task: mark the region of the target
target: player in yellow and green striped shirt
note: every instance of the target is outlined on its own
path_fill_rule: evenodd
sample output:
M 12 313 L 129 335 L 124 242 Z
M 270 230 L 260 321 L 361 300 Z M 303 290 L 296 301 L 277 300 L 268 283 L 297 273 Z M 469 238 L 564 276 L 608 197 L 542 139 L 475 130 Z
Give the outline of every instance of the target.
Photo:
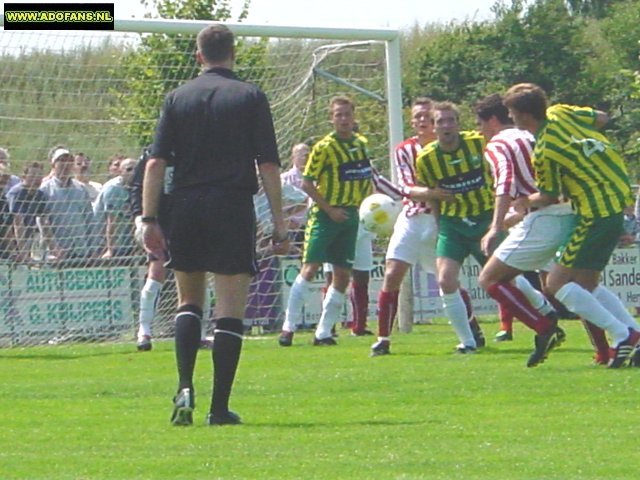
M 279 340 L 280 345 L 289 347 L 311 283 L 322 263 L 330 263 L 333 267 L 333 280 L 326 293 L 321 316 L 315 334 L 314 345 L 335 345 L 330 330 L 337 320 L 345 300 L 345 292 L 349 283 L 354 256 L 359 221 L 358 208 L 363 199 L 372 193 L 372 170 L 367 148 L 367 138 L 354 132 L 355 120 L 355 106 L 349 98 L 340 96 L 330 100 L 330 113 L 334 131 L 315 144 L 311 152 L 304 171 L 302 188 L 314 202 L 309 214 L 306 228 L 302 269 L 291 288 L 282 331 Z
M 528 204 L 532 207 L 544 206 L 555 202 L 561 194 L 569 197 L 576 212 L 576 224 L 572 231 L 567 233 L 567 241 L 556 254 L 556 263 L 547 277 L 547 289 L 570 310 L 592 323 L 608 331 L 615 346 L 610 355 L 609 367 L 616 368 L 622 366 L 640 341 L 640 326 L 631 316 L 618 297 L 599 284 L 600 274 L 606 265 L 623 231 L 623 209 L 632 202 L 629 179 L 623 159 L 615 147 L 600 130 L 608 120 L 606 113 L 589 108 L 564 105 L 549 106 L 545 92 L 535 84 L 526 83 L 512 86 L 505 96 L 504 101 L 517 127 L 528 130 L 537 137 L 532 162 L 539 192 L 528 196 Z
M 493 215 L 493 182 L 489 164 L 482 159 L 486 139 L 478 132 L 460 132 L 458 109 L 452 102 L 439 102 L 432 106 L 431 115 L 437 140 L 425 146 L 416 160 L 417 181 L 426 186 L 425 196 L 429 191 L 435 191 L 441 201 L 438 239 L 436 249 L 438 279 L 444 310 L 461 342 L 456 348 L 459 353 L 473 353 L 477 345 L 469 325 L 466 309 L 459 288 L 459 277 L 461 266 L 466 257 L 472 255 L 481 263 L 487 260 L 480 247 L 480 241 L 487 231 Z M 434 197 L 426 196 L 417 200 L 429 200 Z

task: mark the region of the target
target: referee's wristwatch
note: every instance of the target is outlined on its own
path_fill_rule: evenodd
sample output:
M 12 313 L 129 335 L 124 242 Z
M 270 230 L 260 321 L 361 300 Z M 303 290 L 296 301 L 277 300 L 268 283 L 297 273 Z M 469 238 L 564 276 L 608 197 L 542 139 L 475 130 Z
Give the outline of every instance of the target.
M 142 216 L 140 220 L 142 224 L 154 224 L 158 222 L 158 217 L 156 216 Z

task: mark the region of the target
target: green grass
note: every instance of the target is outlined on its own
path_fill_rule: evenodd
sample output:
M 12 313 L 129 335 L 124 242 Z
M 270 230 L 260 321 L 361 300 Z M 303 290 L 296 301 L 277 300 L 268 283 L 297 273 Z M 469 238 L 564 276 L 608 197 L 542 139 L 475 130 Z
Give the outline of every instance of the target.
M 135 353 L 133 344 L 83 345 L 0 350 L 0 479 L 209 479 L 213 478 L 308 479 L 457 479 L 613 479 L 636 478 L 640 461 L 637 449 L 637 421 L 640 369 L 614 371 L 591 365 L 592 350 L 579 322 L 563 322 L 568 334 L 568 341 L 542 365 L 530 370 L 524 366 L 532 344 L 532 334 L 517 326 L 513 343 L 491 344 L 477 355 L 452 355 L 455 338 L 449 325 L 416 326 L 412 334 L 395 334 L 390 357 L 368 358 L 371 338 L 352 338 L 343 331 L 337 347 L 311 347 L 309 333 L 297 334 L 292 348 L 278 348 L 275 336 L 247 339 L 232 401 L 232 408 L 243 416 L 244 426 L 210 427 L 203 425 L 211 391 L 211 364 L 209 352 L 201 351 L 197 368 L 198 405 L 193 428 L 170 427 L 171 399 L 176 384 L 172 342 L 156 342 L 151 353 Z M 491 337 L 497 329 L 496 323 L 483 323 L 486 336 Z

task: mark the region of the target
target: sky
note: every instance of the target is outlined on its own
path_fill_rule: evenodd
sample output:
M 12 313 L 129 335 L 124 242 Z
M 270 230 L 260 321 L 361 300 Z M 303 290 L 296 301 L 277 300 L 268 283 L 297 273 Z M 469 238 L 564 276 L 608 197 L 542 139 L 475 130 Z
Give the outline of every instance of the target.
M 249 10 L 249 17 L 242 23 L 314 27 L 367 28 L 377 28 L 381 27 L 403 29 L 417 24 L 421 25 L 434 22 L 446 22 L 454 20 L 476 19 L 480 20 L 492 17 L 490 9 L 496 0 L 392 0 L 388 1 L 378 0 L 252 0 Z M 146 9 L 136 0 L 112 0 L 115 5 L 115 17 L 119 19 L 142 18 Z M 242 5 L 242 0 L 231 0 L 233 20 L 237 18 Z M 20 3 L 46 3 L 31 0 L 15 0 Z M 52 0 L 46 4 L 62 3 L 66 0 Z

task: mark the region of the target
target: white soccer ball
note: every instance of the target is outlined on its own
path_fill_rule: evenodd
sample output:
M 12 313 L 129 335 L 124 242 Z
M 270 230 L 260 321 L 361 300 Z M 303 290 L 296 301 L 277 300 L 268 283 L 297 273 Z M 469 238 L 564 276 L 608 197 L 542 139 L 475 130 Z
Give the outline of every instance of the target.
M 387 236 L 391 234 L 396 220 L 402 209 L 402 202 L 393 200 L 392 198 L 384 194 L 377 193 L 369 196 L 364 199 L 359 209 L 359 217 L 364 229 L 381 236 Z

